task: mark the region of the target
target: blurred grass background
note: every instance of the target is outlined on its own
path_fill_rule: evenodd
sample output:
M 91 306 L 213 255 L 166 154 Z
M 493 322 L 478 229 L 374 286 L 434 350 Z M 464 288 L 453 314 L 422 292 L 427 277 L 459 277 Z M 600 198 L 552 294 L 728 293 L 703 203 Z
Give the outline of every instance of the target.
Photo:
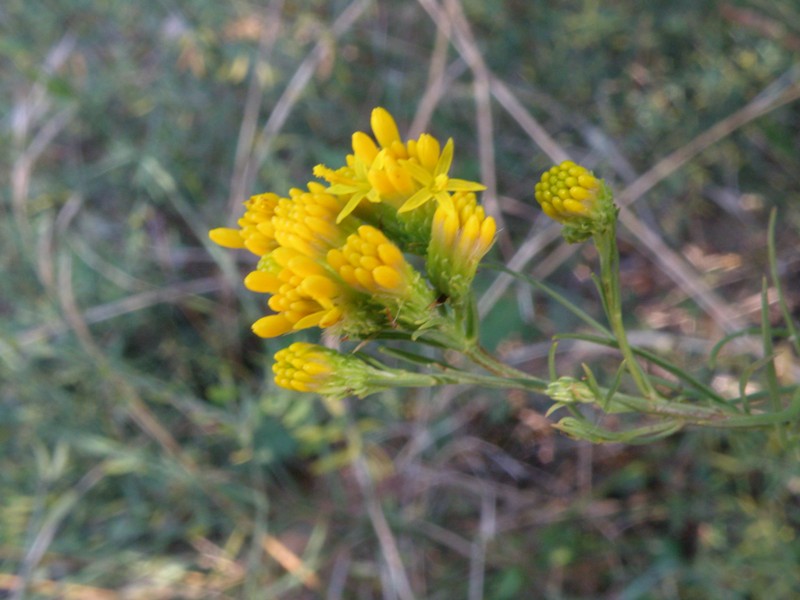
M 795 310 L 800 292 L 800 169 L 800 65 L 800 8 L 794 0 L 547 2 L 452 0 L 387 1 L 179 1 L 5 0 L 0 7 L 0 114 L 2 203 L 0 211 L 0 597 L 17 598 L 622 598 L 800 598 L 800 468 L 796 448 L 780 449 L 769 433 L 688 432 L 648 447 L 592 446 L 552 434 L 537 398 L 460 387 L 372 397 L 350 407 L 365 443 L 357 459 L 345 451 L 345 429 L 313 399 L 275 389 L 270 379 L 270 355 L 289 340 L 259 341 L 248 329 L 265 308 L 239 281 L 253 261 L 210 246 L 206 230 L 232 222 L 249 194 L 304 185 L 315 163 L 341 164 L 353 131 L 367 128 L 371 108 L 382 104 L 395 115 L 403 130 L 456 138 L 456 176 L 482 179 L 489 187 L 483 201 L 504 226 L 492 258 L 543 279 L 600 314 L 587 270 L 594 258 L 587 248 L 565 247 L 533 205 L 532 184 L 553 161 L 572 156 L 605 177 L 631 209 L 623 212 L 623 275 L 634 340 L 695 368 L 723 333 L 757 324 L 768 212 L 777 207 L 780 272 Z M 541 374 L 551 335 L 577 328 L 569 313 L 488 269 L 478 278 L 486 343 L 511 362 Z M 580 361 L 605 362 L 599 350 L 564 346 L 559 361 L 562 374 L 575 374 Z M 713 380 L 719 390 L 738 383 L 722 371 Z

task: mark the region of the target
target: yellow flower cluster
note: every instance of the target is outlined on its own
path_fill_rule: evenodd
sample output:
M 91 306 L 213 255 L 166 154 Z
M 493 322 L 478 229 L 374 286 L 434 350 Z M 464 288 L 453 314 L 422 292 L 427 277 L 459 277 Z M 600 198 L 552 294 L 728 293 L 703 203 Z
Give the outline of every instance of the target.
M 250 197 L 236 228 L 217 228 L 208 232 L 213 241 L 227 248 L 245 248 L 260 258 L 257 268 L 244 279 L 248 290 L 271 295 L 267 303 L 272 312 L 253 323 L 255 334 L 268 338 L 311 327 L 331 328 L 338 334 L 359 340 L 396 327 L 412 335 L 443 324 L 449 317 L 436 298 L 452 298 L 455 307 L 459 297 L 467 294 L 478 263 L 493 244 L 496 225 L 477 203 L 475 192 L 485 188 L 479 183 L 450 177 L 454 146 L 451 138 L 444 145 L 427 133 L 403 142 L 394 119 L 385 109 L 375 108 L 370 119 L 374 137 L 359 131 L 352 135 L 352 153 L 346 156 L 345 165 L 335 170 L 318 164 L 313 173 L 326 183 L 309 183 L 306 189 L 291 189 L 286 198 L 270 192 Z M 280 367 L 276 365 L 276 382 L 292 389 L 310 388 L 313 378 L 302 366 L 307 363 L 312 371 L 321 368 L 316 354 L 295 344 L 278 355 Z M 408 252 L 425 256 L 425 277 L 405 259 Z

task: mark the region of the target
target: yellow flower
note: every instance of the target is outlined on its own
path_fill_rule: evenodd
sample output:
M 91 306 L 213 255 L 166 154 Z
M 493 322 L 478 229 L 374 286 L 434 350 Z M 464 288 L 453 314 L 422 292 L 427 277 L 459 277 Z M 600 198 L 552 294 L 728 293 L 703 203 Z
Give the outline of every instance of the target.
M 455 261 L 473 263 L 479 261 L 488 251 L 493 244 L 496 231 L 496 223 L 491 216 L 486 216 L 483 207 L 478 205 L 474 193 L 460 193 L 453 196 L 453 211 L 446 206 L 439 207 L 434 216 L 432 239 L 450 254 Z
M 465 294 L 479 261 L 493 243 L 495 222 L 486 216 L 470 191 L 484 189 L 480 184 L 448 177 L 453 157 L 453 140 L 443 146 L 429 133 L 404 142 L 394 119 L 384 108 L 375 108 L 370 121 L 374 138 L 360 131 L 352 135 L 352 154 L 347 155 L 345 166 L 334 170 L 319 164 L 313 171 L 330 185 L 310 182 L 305 189 L 291 189 L 285 198 L 270 192 L 253 196 L 245 204 L 245 212 L 238 222 L 239 228 L 217 228 L 208 233 L 214 242 L 230 248 L 246 248 L 261 258 L 258 267 L 245 278 L 245 286 L 252 291 L 269 294 L 268 305 L 273 312 L 252 324 L 254 333 L 267 338 L 310 327 L 334 328 L 337 334 L 361 339 L 395 327 L 416 334 L 443 323 L 444 312 L 436 307 L 436 293 L 408 261 L 402 252 L 439 256 L 432 280 L 439 289 Z M 370 207 L 358 207 L 365 197 Z M 431 243 L 432 222 L 436 241 Z
M 373 203 L 378 203 L 381 199 L 378 190 L 373 187 L 368 174 L 368 165 L 372 163 L 373 158 L 369 158 L 369 163 L 356 151 L 355 154 L 347 156 L 348 165 L 335 170 L 329 168 L 321 164 L 314 167 L 313 172 L 315 176 L 325 180 L 332 184 L 326 191 L 330 194 L 347 198 L 347 202 L 337 215 L 336 224 L 340 223 L 357 208 L 361 201 L 365 198 Z M 355 137 L 362 132 L 357 132 L 354 136 L 353 146 L 356 147 Z M 366 134 L 360 134 L 366 137 Z
M 370 124 L 376 139 L 382 148 L 389 150 L 392 154 L 398 158 L 407 158 L 407 150 L 401 139 L 397 125 L 391 114 L 385 109 L 381 107 L 377 107 L 371 112 Z
M 450 178 L 448 174 L 453 158 L 453 141 L 450 137 L 441 153 L 432 149 L 427 151 L 425 155 L 426 161 L 430 165 L 430 157 L 438 155 L 433 167 L 427 167 L 414 160 L 403 161 L 403 165 L 418 184 L 423 186 L 410 197 L 398 209 L 399 213 L 414 210 L 431 199 L 435 198 L 439 204 L 449 204 L 451 200 L 450 192 L 470 192 L 481 191 L 487 189 L 482 184 L 461 179 Z M 428 140 L 423 140 L 424 133 L 420 139 L 420 143 Z
M 565 161 L 544 173 L 534 189 L 535 198 L 548 216 L 564 225 L 562 232 L 565 239 L 571 243 L 585 240 L 592 235 L 607 230 L 616 218 L 617 212 L 611 192 L 602 179 L 598 179 L 587 169 L 571 161 Z
M 398 323 L 416 329 L 428 320 L 433 297 L 417 272 L 406 261 L 401 251 L 374 227 L 363 225 L 349 236 L 341 247 L 329 249 L 326 256 L 309 256 L 295 248 L 281 246 L 262 259 L 258 269 L 245 278 L 245 286 L 252 291 L 271 294 L 267 305 L 275 313 L 258 319 L 252 326 L 255 333 L 262 337 L 276 337 L 289 332 L 316 326 L 322 328 L 335 327 L 338 333 L 355 337 L 364 337 Z
M 459 193 L 453 195 L 451 204 L 440 204 L 434 215 L 426 266 L 429 277 L 438 290 L 457 301 L 467 295 L 479 262 L 492 246 L 496 232 L 496 223 L 491 216 L 486 216 L 483 207 L 478 204 L 474 193 Z
M 275 208 L 279 201 L 279 197 L 272 193 L 266 193 L 253 196 L 245 203 L 246 210 L 244 215 L 237 221 L 240 229 L 224 228 L 213 229 L 208 233 L 211 240 L 224 247 L 231 248 L 245 248 L 257 256 L 263 256 L 279 245 L 275 240 L 272 219 Z
M 402 326 L 415 331 L 424 326 L 432 319 L 431 307 L 434 303 L 435 297 L 420 275 L 406 260 L 400 249 L 375 227 L 363 224 L 356 232 L 348 237 L 344 246 L 328 251 L 327 263 L 348 287 L 368 297 L 373 304 L 383 310 L 391 327 Z
M 391 203 L 400 214 L 412 211 L 434 198 L 440 203 L 450 201 L 450 192 L 482 190 L 486 187 L 478 183 L 449 177 L 448 173 L 453 159 L 453 142 L 449 139 L 442 151 L 439 141 L 431 135 L 424 133 L 415 140 L 402 141 L 397 125 L 390 113 L 380 106 L 372 111 L 371 125 L 377 144 L 364 132 L 356 132 L 352 139 L 353 154 L 347 156 L 347 166 L 334 170 L 319 164 L 313 172 L 333 185 L 327 191 L 332 194 L 346 196 L 348 201 L 339 216 L 338 223 L 356 209 L 364 198 L 374 203 L 385 201 Z

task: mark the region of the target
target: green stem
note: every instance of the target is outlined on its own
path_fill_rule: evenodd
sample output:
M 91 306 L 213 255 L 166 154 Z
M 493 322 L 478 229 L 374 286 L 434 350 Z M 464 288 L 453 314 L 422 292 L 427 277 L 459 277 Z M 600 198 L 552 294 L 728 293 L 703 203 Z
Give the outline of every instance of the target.
M 740 412 L 732 408 L 730 402 L 715 392 L 712 388 L 684 370 L 650 351 L 639 348 L 633 348 L 634 354 L 658 366 L 677 377 L 683 382 L 693 387 L 704 398 L 711 400 L 727 410 Z M 554 339 L 582 340 L 612 348 L 620 349 L 617 341 L 587 334 L 558 334 Z M 673 382 L 666 381 L 664 385 L 674 385 Z
M 499 377 L 493 375 L 477 374 L 460 371 L 450 371 L 443 373 L 439 373 L 432 375 L 440 385 L 457 384 L 463 384 L 480 386 L 485 388 L 502 389 L 506 390 L 513 389 L 517 389 L 536 392 L 542 392 L 543 388 L 539 383 L 524 379 L 516 378 Z
M 545 381 L 508 365 L 498 360 L 478 344 L 476 343 L 462 350 L 462 353 L 475 363 L 493 374 L 506 378 L 525 381 L 542 391 L 546 389 L 548 383 Z
M 781 404 L 779 389 L 780 387 L 778 380 L 774 357 L 774 348 L 771 327 L 769 318 L 768 289 L 768 284 L 765 276 L 762 280 L 761 316 L 762 338 L 764 353 L 764 358 L 769 360 L 766 364 L 766 380 L 770 401 L 774 413 L 780 412 Z M 783 447 L 786 447 L 787 441 L 785 427 L 780 423 L 776 425 L 778 437 Z
M 619 277 L 619 255 L 616 238 L 616 220 L 603 232 L 595 234 L 593 238 L 600 257 L 600 291 L 603 297 L 605 310 L 613 333 L 616 338 L 627 367 L 639 391 L 648 399 L 656 400 L 658 395 L 637 360 L 628 340 L 622 317 L 621 291 Z

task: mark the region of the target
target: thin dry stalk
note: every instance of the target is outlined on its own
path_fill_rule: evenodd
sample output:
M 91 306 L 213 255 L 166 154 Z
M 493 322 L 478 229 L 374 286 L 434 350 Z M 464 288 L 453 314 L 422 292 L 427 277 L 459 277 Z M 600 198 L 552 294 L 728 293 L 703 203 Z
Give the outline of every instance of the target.
M 499 103 L 529 136 L 534 143 L 555 163 L 560 163 L 570 158 L 568 154 L 533 116 L 526 110 L 522 104 L 505 84 L 496 77 L 492 77 L 490 82 L 491 92 Z
M 189 281 L 181 282 L 129 296 L 120 300 L 90 307 L 81 311 L 81 319 L 87 324 L 91 325 L 145 309 L 163 303 L 177 303 L 189 297 L 221 290 L 221 285 L 219 279 L 215 277 L 207 277 Z M 23 347 L 42 342 L 64 333 L 69 330 L 69 324 L 65 321 L 60 320 L 41 325 L 24 331 L 17 335 L 15 340 L 18 345 Z
M 250 154 L 256 136 L 258 115 L 263 99 L 265 84 L 259 75 L 258 67 L 259 63 L 267 61 L 278 38 L 281 26 L 281 12 L 284 4 L 283 0 L 274 0 L 267 9 L 262 24 L 262 29 L 250 81 L 248 88 L 238 137 L 230 186 L 228 205 L 228 212 L 232 215 L 238 210 L 240 205 L 248 194 L 249 186 L 245 176 L 247 171 Z
M 481 167 L 481 178 L 487 189 L 481 197 L 488 211 L 497 221 L 498 229 L 498 242 L 504 256 L 509 256 L 512 251 L 512 245 L 497 198 L 497 182 L 489 85 L 490 73 L 478 48 L 460 4 L 457 0 L 447 0 L 446 10 L 433 0 L 419 0 L 420 4 L 433 20 L 438 30 L 452 42 L 455 48 L 469 66 L 474 76 L 473 88 L 475 98 L 478 133 L 479 160 Z
M 496 500 L 491 488 L 487 485 L 484 492 L 481 496 L 481 512 L 478 535 L 471 545 L 468 599 L 473 600 L 482 600 L 484 587 L 487 546 L 495 536 L 496 530 Z
M 402 600 L 414 600 L 414 595 L 399 550 L 396 540 L 387 520 L 377 496 L 374 483 L 362 451 L 361 435 L 351 417 L 352 413 L 348 411 L 348 443 L 356 449 L 356 455 L 352 465 L 353 471 L 367 510 L 368 515 L 379 544 L 391 584 L 391 589 Z
M 16 587 L 11 596 L 11 600 L 21 600 L 26 597 L 27 590 L 30 586 L 35 569 L 46 553 L 63 521 L 84 495 L 102 480 L 107 474 L 107 463 L 101 463 L 90 470 L 76 483 L 74 487 L 63 494 L 53 505 L 48 512 L 41 527 L 29 547 L 21 565 Z
M 29 238 L 30 230 L 26 206 L 34 164 L 44 150 L 68 123 L 75 109 L 71 106 L 64 108 L 45 121 L 45 116 L 51 107 L 50 96 L 45 81 L 37 81 L 20 101 L 16 103 L 11 112 L 11 128 L 16 157 L 11 168 L 11 198 L 12 208 L 19 228 L 25 238 Z M 51 49 L 42 66 L 43 78 L 55 73 L 69 58 L 77 41 L 76 36 L 69 31 Z M 42 120 L 44 122 L 36 133 L 32 133 Z
M 447 89 L 446 83 L 448 79 L 446 71 L 450 32 L 450 24 L 448 20 L 437 27 L 435 41 L 431 54 L 427 82 L 408 133 L 410 138 L 416 138 L 427 128 L 433 113 Z
M 273 141 L 282 128 L 310 81 L 314 73 L 330 53 L 330 45 L 337 40 L 351 28 L 371 4 L 370 0 L 354 0 L 333 23 L 327 35 L 321 37 L 312 50 L 298 67 L 272 111 L 257 137 L 257 141 L 242 170 L 240 177 L 240 189 L 244 191 L 252 189 L 258 169 L 267 157 Z
M 378 539 L 382 554 L 388 569 L 393 589 L 402 600 L 413 600 L 414 596 L 400 554 L 397 543 L 375 493 L 374 484 L 363 456 L 360 452 L 353 464 L 354 472 L 360 489 L 363 496 L 372 526 Z
M 460 53 L 469 66 L 474 75 L 473 90 L 476 108 L 479 160 L 481 171 L 481 181 L 488 188 L 482 195 L 482 201 L 497 221 L 499 229 L 498 240 L 503 256 L 510 256 L 512 249 L 511 241 L 497 200 L 497 181 L 490 88 L 489 86 L 490 74 L 464 13 L 459 0 L 445 0 L 447 13 L 454 26 L 455 37 L 459 40 Z

